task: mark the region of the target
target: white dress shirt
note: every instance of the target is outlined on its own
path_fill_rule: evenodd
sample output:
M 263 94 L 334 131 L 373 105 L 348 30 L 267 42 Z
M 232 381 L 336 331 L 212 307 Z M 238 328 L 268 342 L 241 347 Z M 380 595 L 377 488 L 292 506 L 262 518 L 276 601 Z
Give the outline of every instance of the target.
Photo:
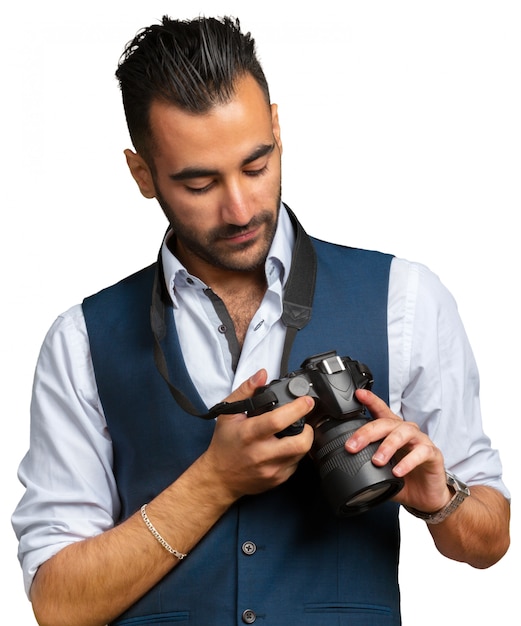
M 59 317 L 48 332 L 43 344 L 36 369 L 31 407 L 31 446 L 19 469 L 19 477 L 27 489 L 13 516 L 13 526 L 20 540 L 19 552 L 27 593 L 38 566 L 67 544 L 98 534 L 112 527 L 118 517 L 120 504 L 112 467 L 112 445 L 97 389 L 81 305 L 77 305 Z M 479 402 L 479 380 L 476 365 L 453 298 L 435 275 L 422 265 L 394 258 L 391 265 L 388 301 L 389 384 L 391 410 L 405 419 L 417 422 L 443 452 L 446 466 L 469 484 L 482 484 L 494 487 L 509 497 L 501 478 L 502 470 L 500 458 L 483 431 Z M 208 407 L 226 398 L 232 390 L 261 367 L 267 369 L 270 380 L 278 377 L 285 330 L 281 320 L 283 287 L 289 271 L 294 236 L 287 212 L 282 208 L 278 227 L 266 264 L 267 292 L 249 327 L 235 372 L 231 368 L 231 357 L 221 320 L 204 291 L 208 286 L 189 274 L 163 243 L 162 252 L 165 280 L 174 305 L 174 314 L 187 367 L 195 385 Z

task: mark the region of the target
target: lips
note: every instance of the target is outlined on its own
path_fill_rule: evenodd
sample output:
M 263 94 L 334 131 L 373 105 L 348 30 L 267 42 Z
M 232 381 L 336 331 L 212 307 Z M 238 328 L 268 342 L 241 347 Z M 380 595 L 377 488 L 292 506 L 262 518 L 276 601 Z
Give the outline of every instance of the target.
M 248 243 L 252 241 L 258 237 L 259 231 L 259 227 L 254 229 L 250 230 L 225 237 L 223 239 L 228 242 L 233 243 L 241 244 Z
M 240 246 L 245 246 L 250 245 L 260 237 L 263 227 L 265 227 L 265 220 L 260 218 L 255 218 L 243 227 L 233 226 L 228 226 L 216 234 L 214 241 L 220 241 L 226 244 Z

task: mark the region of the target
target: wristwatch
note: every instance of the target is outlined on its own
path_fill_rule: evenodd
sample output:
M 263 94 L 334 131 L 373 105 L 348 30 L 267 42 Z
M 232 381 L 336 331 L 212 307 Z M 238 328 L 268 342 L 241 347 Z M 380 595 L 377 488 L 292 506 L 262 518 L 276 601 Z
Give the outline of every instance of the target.
M 428 524 L 439 524 L 455 511 L 462 502 L 470 495 L 470 491 L 467 485 L 448 470 L 445 470 L 447 484 L 450 490 L 455 493 L 447 505 L 443 508 L 433 513 L 426 513 L 418 510 L 412 507 L 404 506 L 407 511 L 413 515 L 423 520 Z

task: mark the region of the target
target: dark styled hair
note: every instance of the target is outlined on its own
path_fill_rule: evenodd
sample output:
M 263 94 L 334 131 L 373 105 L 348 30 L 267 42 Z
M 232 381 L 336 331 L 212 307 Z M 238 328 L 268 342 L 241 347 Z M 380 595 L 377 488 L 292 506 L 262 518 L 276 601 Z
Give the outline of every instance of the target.
M 226 17 L 221 19 L 200 17 L 192 20 L 180 21 L 164 16 L 161 23 L 144 28 L 127 44 L 119 62 L 116 74 L 121 90 L 128 129 L 135 149 L 145 157 L 150 155 L 152 144 L 149 123 L 149 112 L 152 101 L 161 100 L 193 113 L 207 113 L 214 105 L 228 102 L 233 95 L 237 80 L 247 74 L 251 74 L 261 88 L 269 105 L 270 99 L 266 78 L 256 55 L 255 42 L 250 33 L 242 34 L 239 20 Z

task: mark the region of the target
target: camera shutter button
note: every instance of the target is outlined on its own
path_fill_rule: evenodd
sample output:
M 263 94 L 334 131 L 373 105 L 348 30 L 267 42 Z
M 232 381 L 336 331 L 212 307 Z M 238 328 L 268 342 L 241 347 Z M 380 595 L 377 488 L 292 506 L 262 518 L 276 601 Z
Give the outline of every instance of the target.
M 287 388 L 289 392 L 295 397 L 300 397 L 308 394 L 310 386 L 310 383 L 305 378 L 301 376 L 297 376 L 289 379 Z

